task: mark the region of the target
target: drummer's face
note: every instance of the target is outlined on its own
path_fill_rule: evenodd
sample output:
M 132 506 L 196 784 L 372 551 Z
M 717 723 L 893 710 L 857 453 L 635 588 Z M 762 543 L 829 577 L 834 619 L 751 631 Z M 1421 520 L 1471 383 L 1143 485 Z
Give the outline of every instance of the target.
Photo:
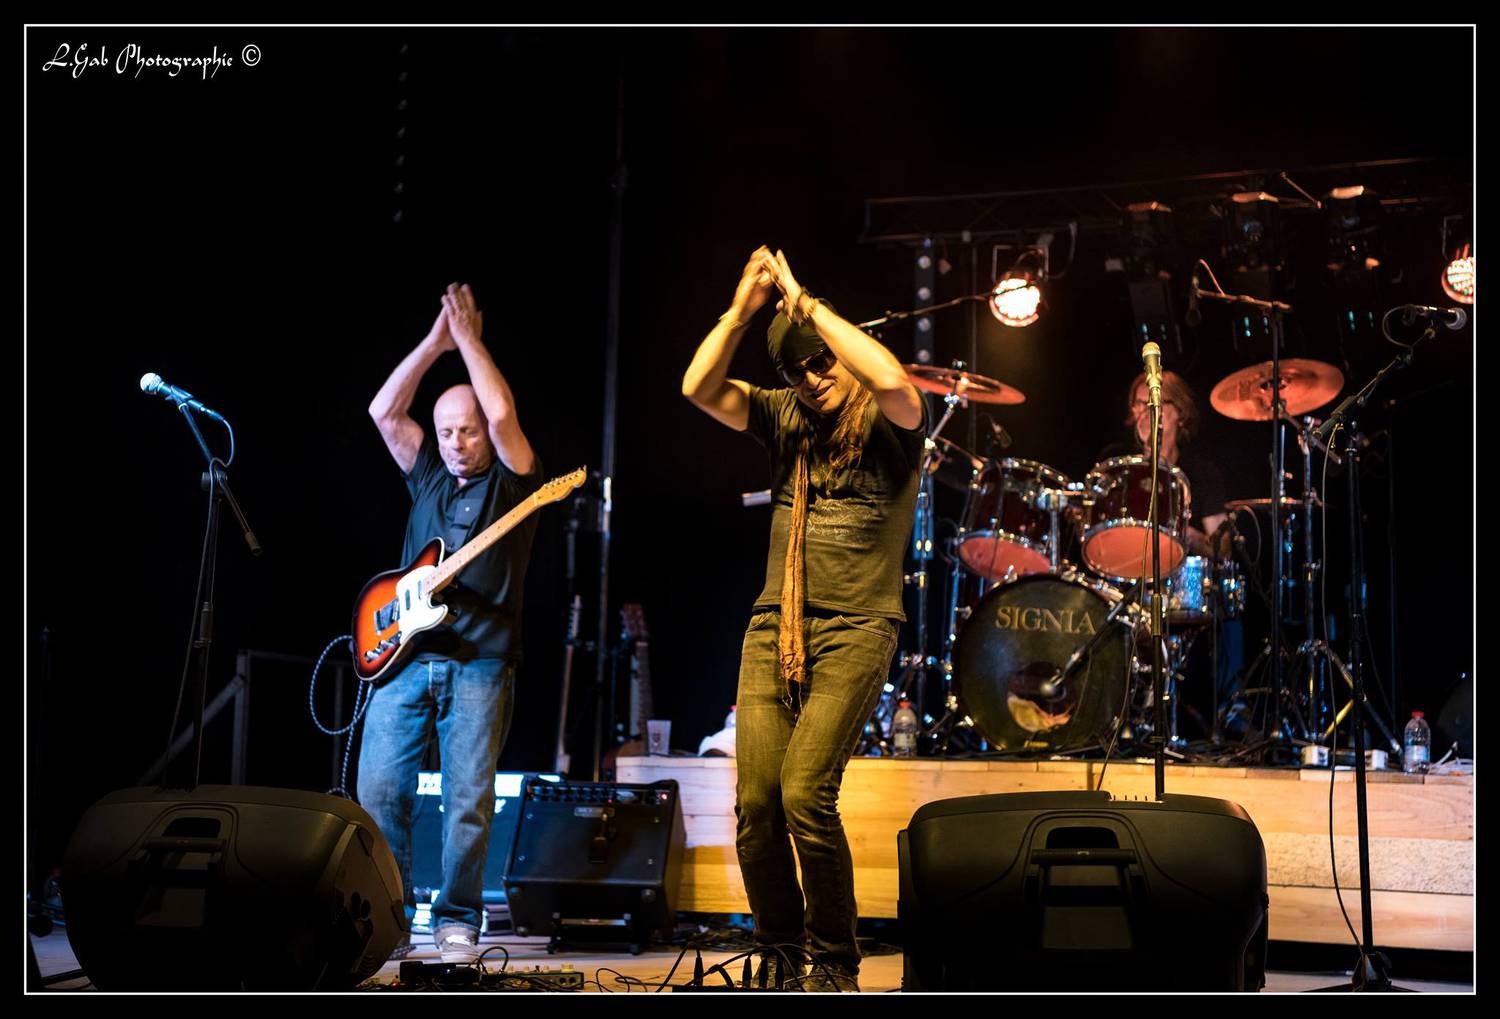
M 1150 442 L 1150 422 L 1149 389 L 1144 382 L 1137 386 L 1132 398 L 1132 410 L 1134 414 L 1136 436 L 1143 448 L 1148 447 Z M 1175 448 L 1180 420 L 1178 408 L 1169 400 L 1162 400 L 1162 433 L 1161 444 L 1164 449 Z

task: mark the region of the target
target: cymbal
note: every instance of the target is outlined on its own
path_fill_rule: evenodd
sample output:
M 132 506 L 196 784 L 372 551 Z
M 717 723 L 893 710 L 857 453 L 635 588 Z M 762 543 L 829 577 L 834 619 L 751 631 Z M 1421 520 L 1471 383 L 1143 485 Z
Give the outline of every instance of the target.
M 1025 402 L 1026 397 L 1020 390 L 992 378 L 960 370 L 933 366 L 907 364 L 903 366 L 912 384 L 921 390 L 943 396 L 956 392 L 974 402 L 996 404 L 1013 405 Z
M 1335 366 L 1312 359 L 1288 358 L 1280 360 L 1282 397 L 1286 412 L 1291 415 L 1302 414 L 1322 406 L 1337 396 L 1343 387 L 1343 373 Z M 1267 361 L 1235 372 L 1220 381 L 1213 389 L 1210 402 L 1217 411 L 1232 419 L 1250 421 L 1267 421 L 1272 418 L 1271 391 L 1272 362 Z
M 1232 500 L 1224 502 L 1225 508 L 1230 510 L 1247 509 L 1267 509 L 1271 504 L 1271 499 L 1264 497 Z M 1281 504 L 1283 508 L 1289 510 L 1303 507 L 1303 499 L 1283 495 Z M 1322 507 L 1321 497 L 1314 500 L 1316 506 Z

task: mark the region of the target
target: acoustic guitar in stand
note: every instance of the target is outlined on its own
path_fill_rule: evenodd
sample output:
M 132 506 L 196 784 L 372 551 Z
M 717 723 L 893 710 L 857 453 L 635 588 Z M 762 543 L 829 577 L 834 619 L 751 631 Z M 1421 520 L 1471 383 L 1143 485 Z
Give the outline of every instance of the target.
M 545 483 L 447 559 L 443 540 L 435 536 L 407 566 L 376 575 L 364 587 L 356 602 L 352 627 L 354 638 L 354 669 L 360 680 L 375 681 L 388 672 L 406 656 L 416 635 L 448 621 L 452 614 L 438 596 L 467 566 L 542 506 L 560 501 L 584 483 L 587 469 L 581 468 L 569 474 Z

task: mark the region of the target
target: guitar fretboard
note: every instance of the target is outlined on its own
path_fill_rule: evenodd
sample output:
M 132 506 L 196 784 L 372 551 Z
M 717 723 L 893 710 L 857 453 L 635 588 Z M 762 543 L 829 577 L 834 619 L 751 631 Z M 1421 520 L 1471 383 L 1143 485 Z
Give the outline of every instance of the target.
M 428 595 L 437 594 L 451 582 L 459 572 L 503 537 L 542 504 L 534 493 L 523 502 L 514 507 L 441 564 L 423 586 Z

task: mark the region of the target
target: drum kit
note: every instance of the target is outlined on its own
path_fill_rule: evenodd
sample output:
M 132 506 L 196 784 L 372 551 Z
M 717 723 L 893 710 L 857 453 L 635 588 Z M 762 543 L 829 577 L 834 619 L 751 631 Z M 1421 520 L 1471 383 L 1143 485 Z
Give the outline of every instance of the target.
M 952 368 L 906 365 L 913 386 L 942 398 L 947 409 L 927 440 L 914 531 L 915 570 L 906 578 L 917 594 L 916 649 L 900 657 L 903 670 L 867 727 L 863 750 L 876 753 L 900 696 L 924 705 L 930 672 L 941 680 L 944 713 L 925 729 L 930 753 L 960 750 L 1071 753 L 1126 748 L 1153 732 L 1152 686 L 1150 511 L 1152 465 L 1148 456 L 1121 456 L 1096 463 L 1079 482 L 1051 465 L 1021 458 L 975 455 L 942 434 L 957 410 L 972 405 L 1016 405 L 1027 399 L 1019 389 L 955 363 Z M 1179 729 L 1179 689 L 1194 640 L 1245 614 L 1247 589 L 1265 590 L 1245 550 L 1233 521 L 1238 514 L 1265 512 L 1272 500 L 1238 500 L 1222 508 L 1194 508 L 1189 477 L 1165 462 L 1157 473 L 1158 541 L 1165 623 L 1160 644 L 1164 664 L 1167 745 L 1181 751 L 1188 743 Z M 1296 655 L 1307 662 L 1310 689 L 1287 708 L 1288 722 L 1309 738 L 1321 727 L 1319 676 L 1326 661 L 1347 679 L 1349 672 L 1313 631 L 1312 587 L 1322 565 L 1314 560 L 1312 517 L 1322 507 L 1311 481 L 1314 419 L 1301 416 L 1337 397 L 1344 381 L 1338 369 L 1318 361 L 1282 359 L 1280 402 L 1270 400 L 1270 365 L 1255 365 L 1225 377 L 1212 391 L 1212 407 L 1236 421 L 1270 421 L 1278 414 L 1296 429 L 1304 452 L 1304 495 L 1296 499 L 1279 492 L 1284 511 L 1277 578 L 1292 574 L 1292 524 L 1301 524 L 1306 542 L 1300 559 L 1309 633 Z M 946 631 L 935 654 L 928 650 L 928 566 L 935 552 L 934 481 L 962 491 L 965 501 L 953 535 L 938 547 L 948 567 Z M 1206 549 L 1189 534 L 1196 518 L 1228 511 L 1229 520 Z

